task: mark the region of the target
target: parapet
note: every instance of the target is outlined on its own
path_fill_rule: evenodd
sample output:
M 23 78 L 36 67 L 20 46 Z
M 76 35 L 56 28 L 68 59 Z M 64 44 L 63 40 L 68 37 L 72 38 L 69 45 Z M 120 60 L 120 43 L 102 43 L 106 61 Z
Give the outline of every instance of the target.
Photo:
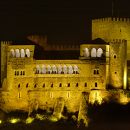
M 108 41 L 111 43 L 127 43 L 127 40 L 123 39 L 112 39 Z
M 130 22 L 130 18 L 125 18 L 113 17 L 109 17 L 107 18 L 103 18 L 93 19 L 92 21 L 93 23 L 100 22 L 111 22 L 115 21 L 120 22 Z
M 12 42 L 13 41 L 1 41 L 1 45 L 10 45 Z

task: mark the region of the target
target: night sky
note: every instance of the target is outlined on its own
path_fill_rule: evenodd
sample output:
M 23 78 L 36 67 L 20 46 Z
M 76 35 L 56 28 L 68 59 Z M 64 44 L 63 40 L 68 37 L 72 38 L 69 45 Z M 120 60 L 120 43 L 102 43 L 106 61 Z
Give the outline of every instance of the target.
M 78 1 L 74 0 L 0 0 L 0 39 L 3 40 L 7 40 L 22 39 L 26 37 L 27 35 L 32 34 L 40 34 L 42 35 L 47 34 L 49 40 L 55 40 L 53 41 L 62 40 L 69 40 L 67 41 L 76 40 L 83 40 L 90 39 L 91 29 L 91 19 L 94 18 L 112 16 L 112 0 L 82 0 Z M 117 16 L 130 17 L 130 13 L 129 0 L 113 0 L 115 4 L 113 9 L 114 11 L 113 16 Z

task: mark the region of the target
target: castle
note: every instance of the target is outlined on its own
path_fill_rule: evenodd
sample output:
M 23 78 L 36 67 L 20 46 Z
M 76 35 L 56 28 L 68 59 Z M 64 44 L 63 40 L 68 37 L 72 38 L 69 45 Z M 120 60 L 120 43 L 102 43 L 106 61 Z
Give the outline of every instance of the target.
M 1 79 L 2 87 L 0 90 L 0 108 L 5 111 L 8 112 L 16 110 L 22 110 L 26 111 L 30 113 L 34 110 L 36 110 L 39 108 L 45 110 L 53 110 L 53 115 L 58 119 L 62 118 L 61 117 L 65 106 L 69 112 L 79 112 L 78 116 L 78 120 L 84 119 L 82 120 L 87 121 L 87 104 L 96 102 L 100 103 L 111 100 L 113 97 L 117 99 L 115 100 L 120 103 L 128 103 L 129 99 L 128 94 L 124 93 L 124 91 L 129 93 L 129 86 L 128 67 L 127 63 L 130 59 L 130 54 L 129 56 L 130 48 L 130 38 L 128 37 L 130 34 L 130 19 L 126 18 L 105 18 L 99 19 L 92 20 L 92 39 L 101 38 L 107 42 L 101 43 L 96 43 L 94 44 L 88 43 L 80 45 L 80 54 L 79 59 L 75 60 L 38 60 L 34 59 L 34 53 L 35 45 L 12 45 L 11 42 L 1 42 Z M 113 91 L 115 92 L 113 96 Z

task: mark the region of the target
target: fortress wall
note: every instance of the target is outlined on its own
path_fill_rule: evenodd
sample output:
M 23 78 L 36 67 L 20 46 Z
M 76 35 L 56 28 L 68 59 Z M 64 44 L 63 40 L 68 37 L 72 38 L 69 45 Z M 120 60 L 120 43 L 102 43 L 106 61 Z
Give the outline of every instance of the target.
M 130 32 L 130 19 L 128 18 L 103 18 L 101 19 L 96 19 L 92 21 L 92 39 L 101 38 L 108 42 L 113 39 L 124 39 L 128 41 L 127 44 L 128 42 L 127 47 L 128 45 L 127 50 L 127 57 L 128 55 L 127 59 L 130 60 L 130 36 L 129 38 Z
M 112 86 L 116 88 L 122 88 L 123 86 L 124 81 L 124 77 L 125 63 L 126 63 L 125 60 L 126 60 L 125 57 L 125 51 L 126 53 L 125 49 L 126 41 L 124 40 L 114 40 L 110 42 L 110 82 L 111 86 Z

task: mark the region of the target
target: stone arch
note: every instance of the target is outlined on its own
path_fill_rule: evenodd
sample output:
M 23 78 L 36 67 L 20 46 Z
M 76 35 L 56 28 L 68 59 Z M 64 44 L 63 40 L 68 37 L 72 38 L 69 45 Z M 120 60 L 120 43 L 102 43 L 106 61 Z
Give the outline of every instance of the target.
M 21 49 L 20 52 L 22 58 L 26 57 L 25 56 L 25 52 L 24 49 Z
M 16 56 L 17 58 L 21 56 L 20 55 L 19 49 L 15 49 Z
M 57 68 L 54 64 L 52 67 L 52 72 L 56 74 L 57 72 Z
M 41 73 L 44 74 L 46 74 L 46 66 L 44 65 L 42 65 Z
M 11 49 L 10 52 L 11 57 L 15 57 L 15 53 L 14 49 Z
M 65 64 L 63 67 L 63 73 L 66 74 L 67 74 L 67 66 Z
M 68 68 L 68 74 L 73 74 L 73 69 L 71 65 L 69 65 Z
M 58 74 L 61 74 L 62 72 L 62 66 L 60 65 L 58 65 Z
M 103 52 L 102 48 L 98 48 L 97 53 L 97 57 L 102 57 Z
M 89 54 L 89 49 L 88 48 L 84 48 L 83 53 L 84 58 L 85 57 L 89 57 L 90 53 Z
M 47 73 L 50 74 L 52 73 L 52 69 L 50 65 L 48 65 L 47 68 Z
M 73 69 L 74 67 L 74 73 L 77 74 L 79 73 L 79 69 L 77 65 L 74 65 Z
M 25 50 L 26 57 L 30 57 L 30 50 L 28 49 Z
M 96 57 L 97 54 L 95 53 L 97 53 L 96 48 L 92 48 L 91 51 L 91 57 Z
M 36 74 L 40 74 L 41 73 L 41 69 L 39 65 L 36 65 Z

